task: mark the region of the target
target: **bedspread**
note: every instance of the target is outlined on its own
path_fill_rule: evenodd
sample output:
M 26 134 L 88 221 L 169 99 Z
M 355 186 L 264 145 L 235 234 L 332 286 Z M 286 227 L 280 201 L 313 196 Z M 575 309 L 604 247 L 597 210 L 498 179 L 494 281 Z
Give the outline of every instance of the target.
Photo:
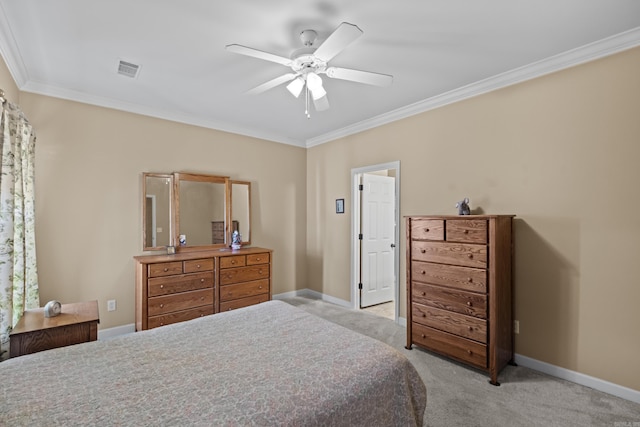
M 122 426 L 173 425 L 233 426 L 237 425 L 320 426 L 421 426 L 426 403 L 426 390 L 415 369 L 402 354 L 388 345 L 337 325 L 280 301 L 271 301 L 261 304 L 111 339 L 70 346 L 10 359 L 0 364 L 0 425 L 118 425 Z

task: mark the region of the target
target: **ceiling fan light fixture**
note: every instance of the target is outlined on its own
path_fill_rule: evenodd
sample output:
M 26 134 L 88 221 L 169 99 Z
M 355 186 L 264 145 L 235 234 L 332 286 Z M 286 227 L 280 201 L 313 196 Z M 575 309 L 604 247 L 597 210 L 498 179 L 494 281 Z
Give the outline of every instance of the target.
M 303 79 L 299 77 L 298 77 L 292 81 L 286 87 L 289 91 L 294 97 L 298 98 L 303 88 L 305 83 Z

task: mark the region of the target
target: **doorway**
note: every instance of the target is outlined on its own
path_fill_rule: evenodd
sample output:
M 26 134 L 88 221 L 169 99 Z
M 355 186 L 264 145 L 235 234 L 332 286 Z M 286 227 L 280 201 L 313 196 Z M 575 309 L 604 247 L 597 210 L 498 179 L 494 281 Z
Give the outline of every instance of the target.
M 399 270 L 399 232 L 400 162 L 393 162 L 352 169 L 352 226 L 353 236 L 351 249 L 352 265 L 352 301 L 355 309 L 364 309 L 373 313 L 391 318 L 397 322 L 399 314 L 398 302 L 399 298 L 398 274 Z

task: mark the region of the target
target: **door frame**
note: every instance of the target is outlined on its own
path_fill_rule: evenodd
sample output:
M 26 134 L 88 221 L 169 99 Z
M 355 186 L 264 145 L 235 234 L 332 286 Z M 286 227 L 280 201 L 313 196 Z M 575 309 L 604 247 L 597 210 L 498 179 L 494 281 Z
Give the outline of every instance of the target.
M 399 317 L 399 308 L 400 288 L 399 284 L 400 252 L 399 238 L 400 226 L 400 161 L 394 161 L 386 163 L 351 169 L 351 204 L 352 208 L 351 227 L 351 300 L 354 309 L 360 310 L 360 294 L 358 286 L 359 280 L 361 262 L 360 251 L 360 242 L 358 236 L 361 223 L 361 211 L 359 189 L 359 176 L 365 173 L 394 169 L 395 171 L 395 209 L 394 218 L 395 222 L 394 237 L 395 248 L 394 255 L 394 289 L 395 321 L 397 324 Z

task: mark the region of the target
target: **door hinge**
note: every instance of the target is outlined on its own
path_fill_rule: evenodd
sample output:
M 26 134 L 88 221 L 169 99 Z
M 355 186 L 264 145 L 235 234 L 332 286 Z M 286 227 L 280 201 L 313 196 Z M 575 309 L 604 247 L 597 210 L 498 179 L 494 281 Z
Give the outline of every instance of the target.
M 363 284 L 361 283 L 358 284 L 358 289 L 361 290 L 363 289 Z
M 362 191 L 363 191 L 363 184 L 359 184 L 359 190 Z
M 360 240 L 363 240 L 363 235 L 361 232 L 358 236 L 359 241 Z

